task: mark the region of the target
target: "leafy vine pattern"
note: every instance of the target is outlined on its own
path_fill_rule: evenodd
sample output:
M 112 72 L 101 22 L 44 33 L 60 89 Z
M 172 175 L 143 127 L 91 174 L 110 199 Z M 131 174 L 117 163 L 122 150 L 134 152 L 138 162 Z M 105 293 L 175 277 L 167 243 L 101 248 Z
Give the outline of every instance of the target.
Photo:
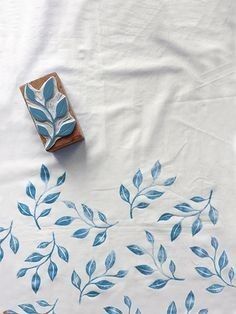
M 111 281 L 106 279 L 115 278 L 123 278 L 127 275 L 128 271 L 126 270 L 120 270 L 115 274 L 110 274 L 108 271 L 114 266 L 116 259 L 116 255 L 113 250 L 105 259 L 105 271 L 101 274 L 93 276 L 96 270 L 96 261 L 92 259 L 86 265 L 86 272 L 88 276 L 88 281 L 82 285 L 82 281 L 78 273 L 74 270 L 71 277 L 71 281 L 74 287 L 76 287 L 79 291 L 79 303 L 81 303 L 84 296 L 92 298 L 97 297 L 102 291 L 107 290 L 111 288 L 116 284 Z M 96 286 L 96 290 L 92 290 L 86 291 L 92 286 Z M 100 291 L 96 291 L 97 289 Z
M 209 286 L 206 290 L 209 292 L 214 294 L 222 292 L 225 287 L 236 288 L 236 285 L 234 284 L 235 274 L 234 268 L 232 267 L 228 268 L 227 279 L 225 274 L 223 274 L 223 270 L 225 270 L 229 263 L 228 257 L 226 251 L 224 250 L 218 259 L 218 255 L 219 243 L 215 237 L 211 237 L 211 246 L 213 249 L 213 254 L 211 255 L 203 248 L 197 246 L 191 247 L 192 252 L 196 255 L 201 258 L 206 258 L 210 260 L 212 264 L 212 269 L 205 267 L 200 266 L 195 268 L 197 272 L 201 277 L 205 278 L 216 277 L 220 283 L 216 283 Z
M 157 279 L 149 285 L 150 288 L 155 289 L 160 289 L 166 286 L 167 283 L 171 281 L 182 281 L 185 279 L 180 278 L 175 275 L 176 267 L 175 263 L 171 259 L 168 266 L 168 271 L 164 269 L 164 265 L 167 261 L 167 255 L 166 250 L 162 244 L 159 248 L 160 249 L 156 250 L 155 245 L 155 240 L 153 235 L 149 231 L 145 231 L 147 240 L 150 245 L 151 243 L 151 249 L 150 251 L 140 246 L 136 245 L 132 245 L 126 246 L 130 251 L 136 255 L 143 255 L 145 254 L 149 256 L 151 260 L 153 265 L 152 267 L 148 265 L 144 264 L 135 266 L 136 269 L 142 274 L 147 276 L 151 275 L 156 272 L 160 273 L 164 279 Z
M 54 253 L 57 249 L 57 254 L 61 260 L 65 262 L 69 262 L 69 254 L 66 248 L 57 244 L 54 233 L 52 233 L 52 241 L 47 241 L 41 242 L 36 248 L 41 249 L 49 248 L 48 252 L 44 254 L 38 252 L 34 252 L 25 259 L 25 262 L 34 263 L 38 263 L 32 266 L 20 269 L 17 274 L 17 278 L 24 277 L 27 272 L 31 270 L 35 271 L 32 277 L 31 281 L 31 285 L 32 289 L 36 294 L 39 289 L 41 284 L 41 278 L 39 274 L 39 270 L 45 265 L 48 264 L 47 270 L 49 278 L 53 281 L 57 275 L 58 267 L 56 263 L 52 259 Z
M 29 303 L 23 304 L 18 305 L 18 306 L 24 313 L 33 314 L 42 314 L 41 310 L 45 311 L 47 311 L 42 313 L 53 314 L 56 314 L 55 310 L 58 300 L 57 298 L 56 300 L 53 304 L 49 304 L 46 300 L 40 300 L 36 301 L 37 305 L 37 308 L 38 306 L 39 310 L 36 309 L 34 305 Z M 12 310 L 8 310 L 3 313 L 5 314 L 17 314 L 20 313 Z
M 175 224 L 172 228 L 170 235 L 171 241 L 177 240 L 182 231 L 182 224 L 186 219 L 190 218 L 194 218 L 191 229 L 192 235 L 193 237 L 202 230 L 203 226 L 201 217 L 204 212 L 208 210 L 209 219 L 214 226 L 218 220 L 218 211 L 212 204 L 212 200 L 213 192 L 211 189 L 209 196 L 205 198 L 201 196 L 194 196 L 189 200 L 194 204 L 185 203 L 181 203 L 174 206 L 180 213 L 175 214 L 169 213 L 165 213 L 161 215 L 158 221 L 166 221 L 173 217 L 176 218 L 180 218 L 179 222 Z M 196 209 L 194 203 L 204 204 L 200 209 Z
M 108 306 L 104 308 L 105 312 L 109 314 L 123 314 L 126 313 L 122 311 L 118 308 L 112 306 Z M 127 314 L 131 314 L 132 306 L 132 302 L 129 296 L 124 296 L 124 303 L 127 307 Z M 135 312 L 132 313 L 136 314 L 141 314 L 141 312 L 139 308 L 137 308 Z
M 3 260 L 4 256 L 4 251 L 2 247 L 2 246 L 9 238 L 9 244 L 10 248 L 15 255 L 18 252 L 19 248 L 19 240 L 12 234 L 13 222 L 14 221 L 11 221 L 10 226 L 6 228 L 2 227 L 0 227 L 0 236 L 3 236 L 1 237 L 0 238 L 0 262 Z
M 76 122 L 69 112 L 69 106 L 67 98 L 65 95 L 59 92 L 55 78 L 52 76 L 45 82 L 38 91 L 29 84 L 26 84 L 24 92 L 25 96 L 28 106 L 30 112 L 34 120 L 39 134 L 46 139 L 46 143 L 45 147 L 48 151 L 55 143 L 58 138 L 64 137 L 70 135 L 73 131 L 75 127 Z
M 75 220 L 79 220 L 86 224 L 88 228 L 82 228 L 78 229 L 73 233 L 72 237 L 78 239 L 82 239 L 88 236 L 89 232 L 93 229 L 100 231 L 96 236 L 93 242 L 93 246 L 98 246 L 105 242 L 107 235 L 107 231 L 118 223 L 118 222 L 113 223 L 109 223 L 106 216 L 103 212 L 99 211 L 96 212 L 84 204 L 81 204 L 82 208 L 82 211 L 79 211 L 74 203 L 70 201 L 64 201 L 64 203 L 68 208 L 72 209 L 76 212 L 76 216 L 64 216 L 58 219 L 55 224 L 59 226 L 66 226 L 70 224 Z
M 191 291 L 190 291 L 185 300 L 185 302 L 186 314 L 189 314 L 192 310 L 194 308 L 195 302 L 195 297 L 193 292 Z M 176 304 L 173 300 L 169 306 L 167 310 L 167 314 L 176 314 L 178 313 L 177 309 Z M 202 309 L 197 313 L 200 314 L 206 314 L 208 313 L 208 309 Z M 181 314 L 183 314 L 182 311 Z
M 133 178 L 133 184 L 137 191 L 132 198 L 130 191 L 122 184 L 119 191 L 121 199 L 129 204 L 129 209 L 130 217 L 132 220 L 134 213 L 134 209 L 142 210 L 146 208 L 150 205 L 150 201 L 152 201 L 162 196 L 166 191 L 161 191 L 155 189 L 158 187 L 162 187 L 171 186 L 175 181 L 177 177 L 172 177 L 167 179 L 163 182 L 158 182 L 158 179 L 161 172 L 162 166 L 158 160 L 154 165 L 151 170 L 151 175 L 152 179 L 151 183 L 145 186 L 142 186 L 143 182 L 143 175 L 140 169 L 136 172 Z
M 48 169 L 43 163 L 40 170 L 40 175 L 41 179 L 44 184 L 44 189 L 41 193 L 37 193 L 35 185 L 31 182 L 29 182 L 26 188 L 26 194 L 30 199 L 34 201 L 34 205 L 33 205 L 32 209 L 25 203 L 18 202 L 18 209 L 21 214 L 25 216 L 32 217 L 37 228 L 41 229 L 39 221 L 40 218 L 43 218 L 49 215 L 51 211 L 51 208 L 48 208 L 48 205 L 55 203 L 60 196 L 60 192 L 48 193 L 60 186 L 65 182 L 66 176 L 65 172 L 60 176 L 59 176 L 55 185 L 48 186 L 50 178 L 50 173 Z M 44 209 L 39 213 L 39 211 L 44 204 Z

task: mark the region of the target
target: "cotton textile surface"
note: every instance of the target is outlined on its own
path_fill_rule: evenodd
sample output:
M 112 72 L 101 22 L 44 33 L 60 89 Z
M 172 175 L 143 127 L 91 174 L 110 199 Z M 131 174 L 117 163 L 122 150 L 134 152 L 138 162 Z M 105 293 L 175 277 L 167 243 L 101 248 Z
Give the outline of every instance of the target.
M 0 17 L 1 123 L 0 244 L 0 275 L 1 281 L 0 312 L 17 313 L 126 313 L 159 314 L 191 313 L 236 314 L 235 188 L 236 184 L 235 63 L 235 15 L 234 0 L 182 0 L 110 1 L 100 0 L 62 1 L 9 0 L 1 3 Z M 17 86 L 53 71 L 59 74 L 67 91 L 70 101 L 82 127 L 86 140 L 53 154 L 45 152 Z

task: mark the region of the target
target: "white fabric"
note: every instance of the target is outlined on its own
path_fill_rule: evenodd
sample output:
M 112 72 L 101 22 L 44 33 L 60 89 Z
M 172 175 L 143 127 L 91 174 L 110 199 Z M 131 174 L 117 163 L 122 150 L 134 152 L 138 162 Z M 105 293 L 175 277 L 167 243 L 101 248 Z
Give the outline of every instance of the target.
M 235 287 L 225 287 L 221 293 L 213 294 L 205 290 L 211 284 L 220 283 L 215 276 L 208 278 L 201 277 L 194 268 L 198 266 L 210 267 L 210 260 L 198 258 L 189 248 L 196 245 L 211 251 L 210 239 L 213 235 L 219 240 L 219 253 L 226 249 L 230 267 L 236 264 L 235 235 L 236 134 L 234 29 L 234 0 L 183 0 L 109 1 L 103 0 L 19 1 L 9 0 L 1 3 L 0 17 L 1 121 L 0 127 L 1 171 L 0 197 L 1 203 L 0 226 L 7 227 L 13 219 L 13 234 L 19 239 L 20 247 L 15 255 L 6 243 L 2 244 L 4 256 L 0 264 L 1 289 L 0 296 L 0 307 L 2 311 L 10 309 L 23 314 L 18 305 L 25 303 L 37 305 L 35 301 L 45 299 L 51 304 L 58 298 L 55 313 L 105 313 L 104 306 L 114 306 L 127 313 L 123 300 L 125 294 L 133 301 L 132 314 L 138 307 L 143 314 L 166 313 L 171 302 L 175 301 L 179 313 L 185 313 L 185 298 L 191 289 L 195 294 L 194 314 L 206 307 L 211 314 L 236 314 Z M 54 154 L 45 152 L 17 86 L 56 70 L 61 78 L 85 136 L 83 143 L 73 145 Z M 42 230 L 37 230 L 31 217 L 21 215 L 17 207 L 17 201 L 31 204 L 25 193 L 26 184 L 31 180 L 38 190 L 43 188 L 39 173 L 42 164 L 46 165 L 54 182 L 65 170 L 67 174 L 65 183 L 57 189 L 62 192 L 50 214 L 41 220 Z M 207 196 L 212 188 L 213 192 L 212 204 L 219 212 L 219 220 L 215 226 L 210 222 L 207 213 L 202 219 L 203 229 L 192 238 L 191 231 L 192 220 L 185 221 L 180 237 L 171 243 L 169 235 L 174 221 L 156 222 L 162 213 L 173 212 L 174 206 L 196 195 Z M 166 287 L 156 290 L 148 287 L 159 275 L 143 276 L 134 266 L 149 263 L 148 257 L 135 255 L 127 249 L 127 245 L 136 244 L 148 248 L 144 230 L 149 230 L 155 237 L 158 248 L 161 243 L 166 248 L 167 254 L 176 263 L 176 275 L 186 279 L 181 282 L 169 282 Z M 150 206 L 142 210 L 136 210 L 133 219 L 129 219 L 129 205 L 120 198 L 119 191 L 121 183 L 134 194 L 132 179 L 137 170 L 141 169 L 145 182 L 150 181 L 150 170 L 157 159 L 161 161 L 162 167 L 161 179 L 177 176 L 176 182 L 168 188 L 163 196 L 151 202 Z M 58 273 L 53 283 L 47 276 L 47 268 L 42 272 L 40 288 L 36 295 L 31 289 L 31 273 L 17 279 L 16 275 L 19 269 L 31 265 L 23 260 L 33 252 L 38 251 L 37 246 L 40 242 L 50 240 L 53 230 L 59 244 L 68 249 L 70 260 L 66 263 L 56 257 Z M 96 259 L 98 273 L 103 271 L 105 258 L 112 249 L 117 254 L 113 272 L 126 268 L 129 272 L 125 278 L 114 279 L 115 286 L 93 298 L 86 297 L 78 304 L 79 291 L 71 284 L 71 274 L 74 269 L 86 283 L 85 265 L 92 258 Z M 85 224 L 76 221 L 68 226 L 55 226 L 56 219 L 73 213 L 60 201 L 69 200 L 75 202 L 78 208 L 83 203 L 106 214 L 110 222 L 120 222 L 108 231 L 107 240 L 101 245 L 92 247 L 97 231 L 92 232 L 84 239 L 75 239 L 70 235 Z

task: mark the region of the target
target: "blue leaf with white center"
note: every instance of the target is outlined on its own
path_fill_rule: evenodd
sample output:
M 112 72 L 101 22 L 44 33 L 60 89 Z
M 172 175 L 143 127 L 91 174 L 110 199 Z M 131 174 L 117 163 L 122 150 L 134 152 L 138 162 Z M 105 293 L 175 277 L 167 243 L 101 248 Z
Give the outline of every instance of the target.
M 218 240 L 214 237 L 212 237 L 211 240 L 211 244 L 214 249 L 217 250 L 219 245 L 218 242 Z
M 176 266 L 175 263 L 171 260 L 169 265 L 169 269 L 172 274 L 173 276 L 176 270 Z
M 156 180 L 159 175 L 161 171 L 161 165 L 159 161 L 157 161 L 154 165 L 151 170 L 151 173 L 153 180 Z
M 54 80 L 56 80 L 52 77 L 50 77 L 46 82 L 44 85 L 43 90 L 43 96 L 45 100 L 45 101 L 49 101 L 54 95 Z
M 138 170 L 134 176 L 133 179 L 133 183 L 136 188 L 139 189 L 140 185 L 141 185 L 143 180 L 143 176 L 140 170 Z
M 208 268 L 204 267 L 197 267 L 195 268 L 196 270 L 202 277 L 207 278 L 211 277 L 215 274 L 211 272 Z
M 115 284 L 107 280 L 101 280 L 97 282 L 94 282 L 94 283 L 97 287 L 98 288 L 102 290 L 107 290 L 113 287 L 114 285 Z
M 61 226 L 65 226 L 71 224 L 74 219 L 74 217 L 68 216 L 64 216 L 60 218 L 54 223 L 57 225 Z
M 66 177 L 66 172 L 64 172 L 59 178 L 58 176 L 57 182 L 57 186 L 58 186 L 62 185 L 65 181 Z
M 200 218 L 198 218 L 193 222 L 192 227 L 192 234 L 193 236 L 197 234 L 202 228 L 202 222 Z
M 51 211 L 51 208 L 46 208 L 48 209 L 43 210 L 39 216 L 38 218 L 43 217 L 45 217 L 49 215 Z
M 80 290 L 81 286 L 81 279 L 79 275 L 78 276 L 77 272 L 73 271 L 71 278 L 71 281 L 74 286 L 78 289 Z
M 224 288 L 225 287 L 219 284 L 214 284 L 210 286 L 206 289 L 206 290 L 211 293 L 215 293 L 214 294 L 222 292 Z
M 197 313 L 200 314 L 208 314 L 208 309 L 202 309 Z
M 48 267 L 48 274 L 52 282 L 54 280 L 57 274 L 58 268 L 56 264 L 52 261 L 50 261 L 50 263 Z
M 106 231 L 107 230 L 103 231 L 97 234 L 94 240 L 93 245 L 94 246 L 98 246 L 105 242 L 107 235 Z
M 154 242 L 154 238 L 152 234 L 148 231 L 145 231 L 146 235 L 147 241 L 153 244 Z
M 164 181 L 164 186 L 169 186 L 173 184 L 175 182 L 176 178 L 177 177 L 170 177 L 172 178 L 168 178 L 168 179 Z
M 63 261 L 68 262 L 69 260 L 69 254 L 66 248 L 58 245 L 57 247 L 58 253 L 58 255 Z
M 75 120 L 73 121 L 64 122 L 60 128 L 56 135 L 59 137 L 62 137 L 70 135 L 73 131 L 76 125 L 76 121 Z
M 127 188 L 123 185 L 120 186 L 120 190 L 119 192 L 122 199 L 127 202 L 130 203 L 130 193 Z
M 32 215 L 31 213 L 28 205 L 18 202 L 18 209 L 22 215 L 28 216 L 32 216 Z
M 209 255 L 206 250 L 203 249 L 197 246 L 192 247 L 190 248 L 194 254 L 195 254 L 199 257 L 204 258 L 209 257 Z
M 29 182 L 26 188 L 26 193 L 30 198 L 35 199 L 36 193 L 36 189 L 34 185 L 32 184 L 34 183 Z
M 35 94 L 33 90 L 34 89 L 31 89 L 29 84 L 26 84 L 25 89 L 25 94 L 28 99 L 33 102 L 35 101 Z
M 175 302 L 173 301 L 169 306 L 167 310 L 167 314 L 177 314 L 177 310 Z
M 35 308 L 32 304 L 20 304 L 22 305 L 18 305 L 25 313 L 30 314 L 37 314 L 37 312 Z
M 217 223 L 218 219 L 218 210 L 212 206 L 211 205 L 209 212 L 209 217 L 212 223 L 213 224 L 215 225 Z
M 85 296 L 92 297 L 92 298 L 98 296 L 100 293 L 96 291 L 90 291 L 84 295 L 87 295 Z
M 147 207 L 151 204 L 144 202 L 140 202 L 142 203 L 139 203 L 136 207 L 140 209 L 148 208 Z
M 205 199 L 203 197 L 199 196 L 195 196 L 190 199 L 193 201 L 199 203 L 199 202 L 203 202 Z
M 165 193 L 163 192 L 162 192 L 154 190 L 149 190 L 149 191 L 145 193 L 145 195 L 148 199 L 153 200 L 160 197 Z
M 221 270 L 227 266 L 228 264 L 228 259 L 227 255 L 225 251 L 224 250 L 220 257 L 218 263 L 220 270 Z
M 164 247 L 161 245 L 158 252 L 158 260 L 160 263 L 161 264 L 162 264 L 166 261 L 167 257 L 166 251 Z
M 72 236 L 75 238 L 82 239 L 86 237 L 89 233 L 90 229 L 82 228 L 83 229 L 79 229 L 74 232 Z
M 180 203 L 182 204 L 175 205 L 174 208 L 175 208 L 182 212 L 187 213 L 193 211 L 193 209 L 189 204 L 185 203 Z
M 25 259 L 26 262 L 37 262 L 44 258 L 45 256 L 37 252 L 34 252 Z
M 194 305 L 195 299 L 195 297 L 192 291 L 190 291 L 185 301 L 185 306 L 188 312 L 191 311 Z
M 44 198 L 43 202 L 47 204 L 50 204 L 56 202 L 56 201 L 60 195 L 60 192 L 56 192 L 56 193 L 49 194 Z
M 41 125 L 37 125 L 37 129 L 39 134 L 44 137 L 50 137 L 50 135 L 47 128 Z
M 164 287 L 165 287 L 166 283 L 167 285 L 168 280 L 158 279 L 156 280 L 151 284 L 149 286 L 150 288 L 155 289 L 160 289 Z
M 29 106 L 30 107 L 28 107 L 31 114 L 34 119 L 35 120 L 40 122 L 44 122 L 48 120 L 47 116 L 44 112 L 43 110 Z
M 19 242 L 17 238 L 15 236 L 11 235 L 10 240 L 10 247 L 14 254 L 16 254 L 19 248 Z
M 27 272 L 28 268 L 24 268 L 20 269 L 17 273 L 17 278 L 19 278 L 25 276 L 26 272 Z
M 153 268 L 147 265 L 138 265 L 134 267 L 138 270 L 138 271 L 144 275 L 149 275 L 153 274 L 154 270 Z
M 116 259 L 115 252 L 113 251 L 106 257 L 105 262 L 106 271 L 112 268 L 114 264 Z
M 166 213 L 162 214 L 158 220 L 159 221 L 166 221 L 173 217 L 173 214 L 169 213 Z
M 87 205 L 83 204 L 82 205 L 82 206 L 85 217 L 91 221 L 93 221 L 94 214 L 92 210 L 93 209 L 90 209 Z
M 61 118 L 63 118 L 66 114 L 68 111 L 68 104 L 67 99 L 65 96 L 59 100 L 56 106 L 56 119 Z
M 182 226 L 181 223 L 178 223 L 174 225 L 171 231 L 171 241 L 173 241 L 177 239 L 180 234 L 182 230 Z
M 108 306 L 103 309 L 107 312 L 105 313 L 112 314 L 122 314 L 122 311 L 121 311 L 117 308 L 109 306 Z
M 50 178 L 50 174 L 48 168 L 43 164 L 42 164 L 40 172 L 40 176 L 43 182 L 47 183 L 48 182 Z
M 33 275 L 31 282 L 32 291 L 33 290 L 36 294 L 39 289 L 41 283 L 41 279 L 37 272 Z
M 130 311 L 132 304 L 132 303 L 131 299 L 127 296 L 124 296 L 124 302 L 126 306 L 127 306 Z
M 144 250 L 142 250 L 144 249 L 136 245 L 130 245 L 126 247 L 132 252 L 137 255 L 141 255 L 145 254 Z
M 96 264 L 95 260 L 91 260 L 87 263 L 86 268 L 86 273 L 87 273 L 90 278 L 95 271 L 96 269 Z
M 45 248 L 52 242 L 43 241 L 45 242 L 41 242 L 37 247 L 38 248 Z

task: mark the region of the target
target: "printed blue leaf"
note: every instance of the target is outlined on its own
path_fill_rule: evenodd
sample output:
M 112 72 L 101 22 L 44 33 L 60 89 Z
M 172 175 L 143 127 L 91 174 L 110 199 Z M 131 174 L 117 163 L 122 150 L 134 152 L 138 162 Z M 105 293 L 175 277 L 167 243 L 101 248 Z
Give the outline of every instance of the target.
M 39 248 L 45 248 L 52 242 L 48 242 L 44 241 L 46 242 L 42 242 L 36 247 Z
M 105 313 L 112 314 L 122 314 L 122 311 L 121 311 L 117 308 L 109 306 L 108 306 L 103 309 L 107 312 Z
M 220 257 L 218 263 L 220 270 L 221 270 L 227 266 L 228 264 L 228 259 L 227 255 L 225 251 L 224 250 Z
M 76 125 L 76 121 L 74 120 L 72 121 L 71 121 L 63 123 L 57 134 L 58 137 L 62 137 L 70 135 L 73 131 Z
M 175 263 L 171 260 L 169 265 L 169 269 L 172 274 L 173 276 L 176 270 L 176 266 Z
M 84 229 L 79 229 L 74 232 L 72 236 L 75 238 L 77 238 L 81 239 L 86 237 L 89 233 L 90 229 L 88 229 L 82 228 Z
M 157 161 L 154 165 L 151 170 L 151 173 L 153 180 L 156 180 L 159 175 L 161 171 L 161 165 L 159 161 Z
M 166 261 L 167 257 L 166 251 L 164 247 L 161 245 L 160 246 L 158 253 L 158 260 L 160 263 L 161 264 L 162 264 Z
M 50 100 L 54 95 L 54 78 L 52 77 L 48 79 L 44 85 L 43 92 L 43 96 L 45 100 L 46 101 Z
M 69 260 L 69 254 L 66 248 L 63 247 L 58 245 L 57 247 L 58 255 L 60 258 L 66 262 L 70 261 Z
M 87 206 L 84 204 L 82 204 L 83 212 L 84 212 L 84 216 L 91 221 L 93 221 L 94 214 L 92 210 L 93 209 L 91 209 Z
M 197 267 L 195 268 L 196 270 L 202 277 L 207 278 L 208 278 L 214 275 L 208 268 L 204 267 Z
M 34 185 L 30 182 L 29 182 L 26 188 L 26 193 L 30 198 L 35 199 L 36 193 L 36 189 Z
M 37 314 L 37 312 L 35 308 L 32 304 L 20 304 L 22 305 L 18 305 L 25 313 L 32 314 Z
M 181 223 L 178 223 L 174 225 L 171 231 L 171 241 L 174 241 L 180 234 L 182 230 L 182 228 Z
M 45 256 L 37 252 L 34 252 L 25 259 L 26 262 L 37 262 L 41 260 L 41 259 L 45 257 Z
M 43 217 L 45 217 L 49 215 L 51 211 L 51 208 L 46 208 L 48 209 L 43 210 L 39 216 L 38 218 Z
M 203 249 L 197 246 L 192 247 L 190 248 L 194 254 L 195 254 L 199 257 L 204 258 L 209 257 L 209 256 L 206 250 Z
M 199 311 L 198 314 L 208 314 L 208 309 L 203 309 Z
M 74 202 L 68 201 L 63 201 L 64 204 L 69 208 L 77 209 L 76 208 L 76 206 Z
M 192 227 L 192 234 L 193 236 L 197 234 L 202 228 L 202 222 L 200 218 L 198 218 L 193 222 Z
M 158 279 L 156 280 L 151 284 L 149 286 L 150 288 L 155 289 L 160 289 L 164 287 L 165 287 L 166 283 L 167 285 L 168 280 Z
M 143 255 L 145 253 L 143 249 L 143 248 L 140 247 L 136 245 L 130 245 L 126 247 L 132 252 L 137 255 Z
M 209 217 L 211 221 L 214 225 L 217 223 L 218 219 L 218 210 L 216 209 L 212 206 L 211 205 L 209 212 Z
M 48 274 L 52 282 L 54 280 L 57 274 L 58 268 L 56 264 L 52 261 L 50 261 L 50 263 L 48 267 Z
M 145 231 L 146 235 L 147 241 L 153 244 L 154 242 L 154 238 L 152 234 L 148 231 Z
M 65 181 L 66 177 L 66 172 L 64 172 L 59 178 L 58 176 L 57 182 L 57 186 L 58 186 L 62 185 Z
M 154 190 L 151 190 L 147 192 L 146 191 L 145 195 L 147 198 L 153 200 L 160 197 L 165 193 L 163 192 L 162 192 Z
M 159 221 L 166 221 L 170 219 L 172 216 L 173 218 L 173 214 L 169 213 L 166 213 L 162 214 L 158 220 Z
M 185 203 L 180 203 L 182 204 L 179 204 L 173 207 L 175 208 L 182 212 L 186 212 L 185 213 L 193 211 L 193 210 L 189 204 Z
M 84 295 L 87 295 L 85 296 L 91 297 L 95 297 L 99 295 L 101 293 L 94 291 L 90 291 Z
M 48 182 L 50 178 L 50 174 L 48 168 L 43 164 L 42 164 L 40 172 L 40 176 L 43 182 L 47 183 Z
M 114 277 L 121 278 L 123 278 L 127 275 L 128 271 L 124 270 L 120 270 L 120 272 L 119 270 L 115 276 L 114 274 Z
M 97 282 L 94 282 L 94 283 L 99 289 L 104 290 L 110 289 L 110 288 L 114 286 L 114 283 L 111 282 L 107 280 L 101 280 Z
M 116 258 L 115 252 L 113 251 L 106 257 L 105 262 L 106 271 L 112 268 L 115 262 Z
M 34 119 L 35 120 L 40 122 L 44 122 L 48 120 L 47 115 L 40 109 L 32 107 L 28 106 L 30 107 L 28 107 L 31 114 Z
M 67 99 L 65 96 L 59 100 L 56 106 L 56 119 L 61 118 L 65 116 L 68 110 L 68 106 Z
M 3 313 L 5 314 L 18 314 L 18 313 L 12 310 L 8 310 Z
M 1 227 L 0 228 L 0 232 L 2 232 L 6 230 L 5 228 Z
M 205 200 L 203 197 L 199 196 L 195 196 L 191 198 L 191 200 L 198 203 L 199 202 L 201 202 Z
M 24 268 L 20 269 L 17 273 L 17 278 L 23 277 L 26 273 L 28 269 L 29 268 Z
M 224 288 L 225 287 L 219 284 L 214 284 L 210 286 L 206 289 L 206 290 L 211 293 L 215 293 L 214 294 L 222 292 Z
M 4 256 L 4 252 L 1 246 L 0 247 L 0 262 L 1 262 Z
M 32 216 L 32 215 L 28 206 L 28 205 L 18 202 L 18 209 L 22 215 L 28 216 Z
M 134 176 L 133 179 L 133 183 L 136 188 L 139 189 L 140 185 L 141 185 L 143 180 L 143 176 L 140 170 L 138 170 Z
M 45 127 L 41 125 L 37 125 L 37 129 L 39 134 L 44 137 L 50 137 L 50 135 L 46 127 Z
M 70 216 L 64 216 L 60 218 L 55 222 L 56 225 L 65 226 L 71 224 L 71 222 L 76 218 L 74 218 Z
M 175 182 L 176 178 L 177 177 L 170 177 L 172 178 L 168 178 L 168 179 L 164 181 L 164 186 L 169 186 L 173 184 Z
M 192 291 L 190 291 L 185 301 L 185 306 L 188 312 L 191 311 L 194 305 L 195 299 L 195 297 Z
M 103 231 L 97 234 L 94 240 L 93 245 L 93 246 L 97 246 L 102 244 L 106 239 L 107 235 L 106 231 L 107 230 Z
M 31 284 L 32 288 L 32 289 L 36 294 L 39 289 L 41 283 L 41 279 L 39 275 L 37 274 L 39 273 L 35 273 L 32 278 Z
M 138 271 L 144 275 L 150 275 L 154 272 L 153 268 L 147 265 L 138 265 L 134 267 L 138 270 Z
M 167 310 L 167 314 L 177 314 L 177 310 L 175 302 L 173 301 L 169 306 Z
M 150 204 L 144 202 L 140 202 L 142 203 L 139 203 L 136 207 L 140 209 L 143 209 L 149 206 Z
M 232 283 L 233 280 L 235 275 L 234 269 L 231 267 L 228 273 L 228 276 L 231 283 Z
M 15 236 L 11 235 L 10 240 L 10 247 L 14 254 L 16 254 L 19 248 L 19 242 L 17 238 Z
M 29 84 L 26 84 L 25 89 L 25 94 L 28 99 L 33 102 L 34 102 L 35 98 L 35 94 L 33 90 L 29 87 Z
M 127 188 L 123 185 L 120 186 L 120 192 L 119 190 L 121 198 L 125 201 L 129 203 L 130 203 L 130 193 Z
M 50 306 L 50 305 L 47 301 L 43 300 L 38 300 L 40 301 L 36 301 L 40 306 L 45 307 Z
M 96 264 L 95 260 L 91 260 L 87 263 L 86 268 L 86 272 L 90 278 L 92 275 L 96 269 Z
M 124 296 L 124 300 L 125 306 L 126 304 L 128 308 L 131 309 L 132 303 L 131 299 L 127 296 Z
M 134 313 L 137 314 L 141 314 L 141 311 L 137 308 L 136 312 Z
M 101 221 L 105 223 L 107 223 L 107 218 L 105 214 L 99 211 L 98 212 L 98 216 Z
M 211 240 L 211 244 L 214 249 L 217 250 L 219 245 L 218 242 L 218 240 L 214 237 L 212 237 Z
M 47 204 L 50 204 L 56 202 L 56 201 L 58 198 L 60 194 L 60 192 L 56 192 L 56 193 L 49 194 L 44 198 L 43 202 Z
M 79 275 L 74 271 L 73 272 L 71 277 L 71 281 L 74 286 L 78 289 L 80 290 L 81 284 L 81 279 Z

